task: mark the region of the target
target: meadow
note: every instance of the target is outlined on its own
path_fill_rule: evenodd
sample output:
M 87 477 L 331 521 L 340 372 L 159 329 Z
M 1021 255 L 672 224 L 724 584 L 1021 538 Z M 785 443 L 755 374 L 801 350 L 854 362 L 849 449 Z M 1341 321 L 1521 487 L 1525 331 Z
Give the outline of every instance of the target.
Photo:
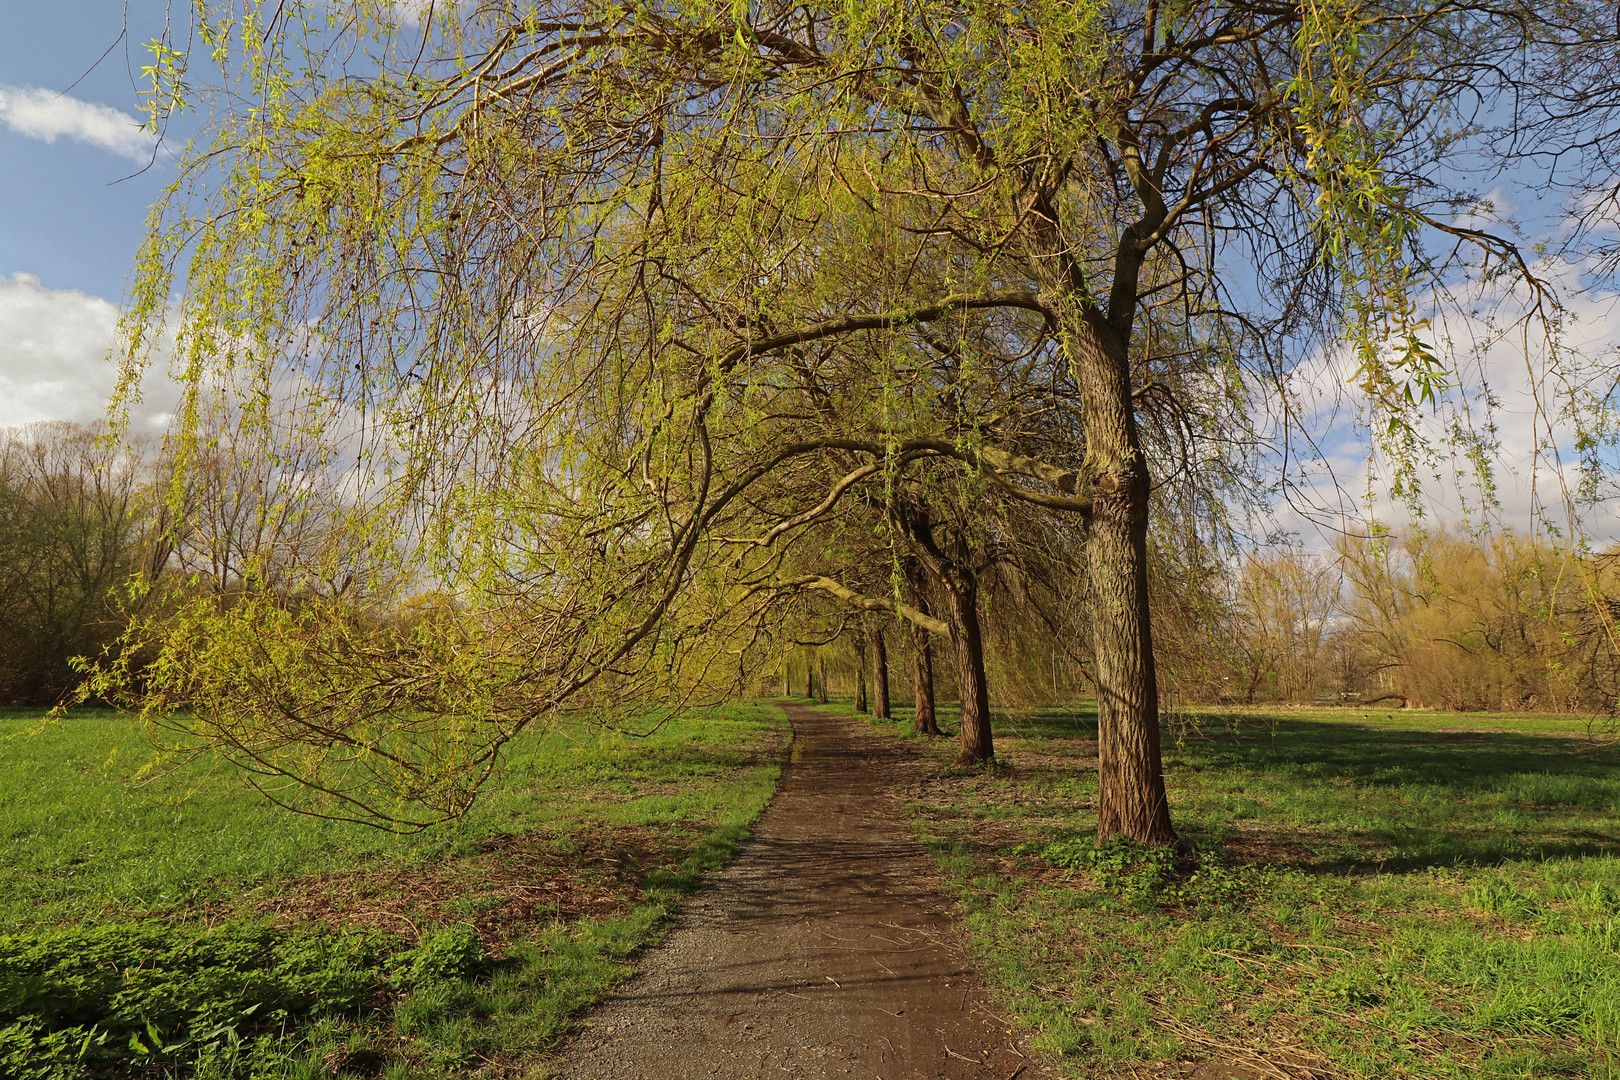
M 998 766 L 994 771 L 952 770 L 947 745 L 909 737 L 903 713 L 887 729 L 922 746 L 929 763 L 905 792 L 916 827 L 934 851 L 965 914 L 973 951 L 1009 1010 L 1069 1076 L 1242 1078 L 1615 1078 L 1620 1072 L 1620 762 L 1615 747 L 1572 718 L 1317 709 L 1183 711 L 1167 732 L 1166 771 L 1183 853 L 1094 843 L 1095 713 L 1084 707 L 998 714 Z
M 785 725 L 770 706 L 731 706 L 712 715 L 669 723 L 648 734 L 575 725 L 519 739 L 491 788 L 463 822 L 407 836 L 282 811 L 252 794 L 227 764 L 199 759 L 177 767 L 154 761 L 140 730 L 118 713 L 83 710 L 41 729 L 38 712 L 0 711 L 0 1075 L 27 1080 L 136 1075 L 313 1079 L 348 1074 L 404 1077 L 525 1075 L 540 1066 L 578 1009 L 605 996 L 629 972 L 623 958 L 660 934 L 683 895 L 733 851 L 773 792 Z
M 1336 709 L 1179 710 L 1167 730 L 1166 768 L 1182 852 L 1093 843 L 1095 714 L 1084 707 L 997 713 L 998 763 L 992 770 L 951 768 L 952 741 L 910 737 L 905 712 L 880 727 L 918 754 L 901 794 L 960 906 L 971 951 L 1012 1017 L 1068 1076 L 1098 1078 L 1591 1078 L 1620 1078 L 1620 752 L 1576 719 Z M 405 836 L 282 812 L 255 797 L 219 762 L 153 767 L 142 735 L 121 715 L 87 711 L 41 729 L 33 712 L 0 713 L 0 1075 L 27 1080 L 112 1076 L 259 1078 L 518 1076 L 542 1070 L 576 1014 L 625 978 L 629 953 L 658 937 L 703 872 L 728 858 L 773 791 L 785 726 L 771 706 L 737 706 L 640 736 L 580 725 L 522 739 L 477 808 L 458 825 Z

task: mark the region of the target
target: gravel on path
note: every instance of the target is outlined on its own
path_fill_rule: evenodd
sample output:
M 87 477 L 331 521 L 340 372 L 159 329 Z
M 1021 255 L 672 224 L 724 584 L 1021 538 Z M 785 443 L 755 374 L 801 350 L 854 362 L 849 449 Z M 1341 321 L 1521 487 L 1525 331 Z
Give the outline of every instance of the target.
M 1046 1075 L 994 1008 L 989 992 L 968 963 L 933 861 L 913 838 L 891 785 L 911 758 L 903 744 L 851 719 L 786 704 L 795 736 L 777 793 L 739 856 L 707 882 L 664 944 L 637 957 L 638 975 L 586 1018 L 583 1033 L 563 1051 L 558 1080 L 820 1080 L 824 1078 L 1034 1080 Z

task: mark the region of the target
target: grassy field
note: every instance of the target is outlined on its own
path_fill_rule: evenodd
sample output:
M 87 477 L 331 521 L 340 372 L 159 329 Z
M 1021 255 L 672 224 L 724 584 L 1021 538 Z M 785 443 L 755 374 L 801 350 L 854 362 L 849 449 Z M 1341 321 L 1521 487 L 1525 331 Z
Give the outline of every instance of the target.
M 149 755 L 140 733 L 117 714 L 84 711 L 34 734 L 39 714 L 0 711 L 0 1076 L 37 1080 L 100 1076 L 273 1077 L 523 1075 L 540 1062 L 578 1008 L 605 995 L 628 972 L 622 958 L 660 933 L 677 898 L 734 849 L 773 791 L 784 723 L 772 706 L 736 706 L 710 717 L 669 724 L 645 738 L 581 726 L 528 737 L 514 745 L 498 780 L 464 822 L 407 837 L 285 813 L 253 797 L 225 766 L 203 764 L 141 773 Z
M 1198 1078 L 1620 1078 L 1620 761 L 1613 747 L 1587 740 L 1584 722 L 1563 718 L 1317 709 L 1194 711 L 1179 717 L 1165 751 L 1172 812 L 1193 854 L 1177 857 L 1124 844 L 1095 848 L 1095 714 L 1082 708 L 997 716 L 999 769 L 970 773 L 946 768 L 951 748 L 937 743 L 926 751 L 935 763 L 907 792 L 918 829 L 934 848 L 967 914 L 974 949 L 1010 1009 L 1071 1076 L 1158 1078 L 1197 1068 Z

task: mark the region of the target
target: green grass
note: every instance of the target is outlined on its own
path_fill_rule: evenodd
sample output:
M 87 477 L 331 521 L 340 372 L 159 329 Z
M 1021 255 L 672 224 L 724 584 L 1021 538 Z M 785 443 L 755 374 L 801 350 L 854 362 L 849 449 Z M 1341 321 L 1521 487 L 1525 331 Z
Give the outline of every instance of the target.
M 408 836 L 288 814 L 254 797 L 226 766 L 196 762 L 175 770 L 141 770 L 149 757 L 140 733 L 118 714 L 85 711 L 35 733 L 37 713 L 0 712 L 0 1028 L 0 1075 L 45 1079 L 131 1074 L 266 1077 L 524 1075 L 540 1065 L 578 1008 L 604 997 L 628 972 L 623 958 L 661 933 L 679 899 L 732 853 L 774 789 L 781 714 L 770 706 L 734 706 L 710 717 L 671 723 L 645 738 L 585 726 L 553 730 L 515 743 L 498 778 L 464 822 Z
M 1095 848 L 1095 713 L 1078 708 L 997 716 L 999 769 L 962 774 L 945 768 L 950 747 L 934 745 L 938 774 L 910 793 L 917 826 L 936 851 L 960 900 L 982 967 L 1067 1076 L 1158 1076 L 1197 1061 L 1268 1067 L 1286 1074 L 1374 1078 L 1620 1078 L 1620 761 L 1612 748 L 1586 739 L 1584 722 L 1565 718 L 1317 709 L 1201 710 L 1189 716 L 1165 749 L 1172 813 L 1193 854 L 1179 857 L 1123 844 Z

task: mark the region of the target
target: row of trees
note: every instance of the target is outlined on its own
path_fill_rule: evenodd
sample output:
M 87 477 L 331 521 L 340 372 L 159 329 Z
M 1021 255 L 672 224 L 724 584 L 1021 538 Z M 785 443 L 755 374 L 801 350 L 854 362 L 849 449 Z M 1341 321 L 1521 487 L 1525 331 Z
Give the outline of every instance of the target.
M 1614 710 L 1620 693 L 1620 653 L 1614 632 L 1620 592 L 1615 556 L 1578 556 L 1504 532 L 1466 535 L 1443 531 L 1344 536 L 1330 554 L 1271 548 L 1204 564 L 1202 574 L 1187 573 L 1200 549 L 1154 549 L 1155 631 L 1160 670 L 1182 701 L 1383 702 L 1460 709 Z M 319 515 L 296 512 L 298 493 L 270 485 L 278 470 L 231 452 L 229 438 L 215 441 L 207 461 L 186 471 L 179 518 L 165 494 L 177 475 L 157 454 L 114 451 L 97 429 L 50 423 L 5 434 L 0 461 L 0 542 L 4 543 L 5 634 L 0 642 L 5 704 L 54 704 L 81 683 L 73 658 L 100 655 L 132 627 L 161 625 L 188 594 L 211 604 L 258 589 L 296 607 L 310 582 L 278 571 L 320 545 L 332 524 Z M 935 673 L 934 650 L 951 648 L 951 626 L 927 614 L 942 603 L 920 566 L 913 563 L 897 582 L 915 617 L 818 576 L 771 609 L 784 618 L 770 641 L 758 640 L 733 676 L 709 681 L 714 689 L 752 680 L 753 690 L 826 697 L 830 685 L 876 715 L 889 716 L 894 700 L 915 706 L 916 731 L 939 735 L 935 701 L 960 699 L 963 682 L 949 664 Z M 980 648 L 974 687 L 999 706 L 1042 703 L 1095 693 L 1082 601 L 1033 589 L 1010 558 L 978 573 Z M 454 597 L 431 591 L 370 605 L 372 627 L 405 642 L 458 621 Z M 869 581 L 845 575 L 879 594 L 884 565 L 868 550 Z M 1071 624 L 1040 616 L 1048 603 L 1082 612 Z M 313 591 L 322 596 L 355 588 L 327 580 Z
M 1612 712 L 1620 701 L 1620 654 L 1614 628 L 1620 609 L 1620 555 L 1579 555 L 1499 529 L 1467 534 L 1441 530 L 1343 535 L 1330 553 L 1276 547 L 1248 552 L 1186 575 L 1187 550 L 1153 559 L 1156 581 L 1155 633 L 1167 682 L 1187 702 L 1392 702 L 1414 707 Z M 193 468 L 182 528 L 174 528 L 162 487 L 174 479 L 148 444 L 134 453 L 113 449 L 96 429 L 58 422 L 5 432 L 0 440 L 0 673 L 0 702 L 54 705 L 80 683 L 72 658 L 98 655 L 122 634 L 131 615 L 131 580 L 169 574 L 211 595 L 242 588 L 246 568 L 285 565 L 321 531 L 315 522 L 275 513 L 262 483 L 271 470 L 228 459 L 217 444 L 208 469 Z M 890 689 L 919 707 L 918 730 L 934 733 L 935 686 L 947 700 L 960 692 L 952 669 L 934 670 L 934 643 L 949 647 L 948 627 L 934 633 L 879 604 L 864 614 L 821 589 L 822 602 L 804 610 L 774 673 L 752 658 L 757 685 L 808 696 L 825 694 L 829 680 L 883 717 L 889 714 Z M 985 684 L 996 705 L 1047 702 L 1087 693 L 1095 682 L 1085 650 L 1074 645 L 1087 620 L 1066 627 L 1039 617 L 1044 604 L 1060 599 L 1030 594 L 1027 583 L 1005 566 L 981 575 Z M 903 592 L 922 615 L 940 603 L 915 564 Z M 440 601 L 430 595 L 408 598 L 392 616 L 401 625 L 416 626 Z
M 1455 381 L 1429 332 L 1427 305 L 1476 281 L 1495 297 L 1518 292 L 1552 329 L 1558 299 L 1506 230 L 1459 223 L 1480 200 L 1450 183 L 1562 148 L 1560 177 L 1600 175 L 1612 88 L 1588 54 L 1615 41 L 1601 4 L 1475 6 L 1380 0 L 960 4 L 938 0 L 848 5 L 488 0 L 406 27 L 391 3 L 224 0 L 193 5 L 207 58 L 168 51 L 153 69 L 154 116 L 212 92 L 218 126 L 156 215 L 127 320 L 126 387 L 173 329 L 176 375 L 188 389 L 169 457 L 183 471 L 207 460 L 209 402 L 239 412 L 238 440 L 300 492 L 313 475 L 343 478 L 299 504 L 326 524 L 319 543 L 278 563 L 289 586 L 173 605 L 126 640 L 157 663 L 106 668 L 100 690 L 137 699 L 156 722 L 195 715 L 205 740 L 372 816 L 459 814 L 513 733 L 566 710 L 631 710 L 710 686 L 881 612 L 938 641 L 962 704 L 962 762 L 993 756 L 986 636 L 1059 642 L 1092 680 L 1099 706 L 1099 835 L 1172 842 L 1160 756 L 1151 577 L 1309 442 L 1291 372 L 1317 346 L 1346 352 L 1379 449 L 1405 491 L 1425 453 L 1417 406 L 1442 400 Z M 1600 467 L 1608 403 L 1578 354 L 1553 348 L 1590 468 Z M 451 598 L 406 629 L 387 617 L 390 593 L 430 591 Z M 1589 223 L 1606 189 L 1576 180 Z
M 1188 697 L 1247 701 L 1391 701 L 1401 705 L 1459 710 L 1539 710 L 1612 714 L 1620 703 L 1620 638 L 1615 631 L 1620 600 L 1620 555 L 1575 555 L 1556 546 L 1498 530 L 1471 536 L 1441 529 L 1392 535 L 1348 535 L 1328 554 L 1281 551 L 1251 554 L 1223 584 L 1221 627 L 1228 647 L 1207 639 L 1203 647 L 1219 662 L 1190 665 L 1176 674 Z
M 1463 534 L 1442 528 L 1391 533 L 1347 533 L 1327 552 L 1282 546 L 1248 551 L 1207 566 L 1203 574 L 1172 581 L 1165 572 L 1186 562 L 1185 551 L 1155 559 L 1154 631 L 1161 677 L 1180 701 L 1190 704 L 1322 703 L 1474 711 L 1516 710 L 1614 715 L 1620 703 L 1620 554 L 1575 554 L 1549 541 L 1536 542 L 1502 529 Z M 1031 625 L 1026 608 L 990 585 L 985 600 L 991 698 L 996 707 L 1035 705 L 1090 695 L 1095 684 L 1088 658 L 1069 636 Z M 869 621 L 824 644 L 787 654 L 778 675 L 782 692 L 823 696 L 829 684 L 864 708 L 867 686 L 892 681 L 907 702 L 919 680 L 912 661 L 927 654 L 904 642 L 887 671 L 888 647 L 881 653 L 867 645 L 884 624 Z M 947 674 L 925 682 L 954 698 L 955 684 Z M 776 676 L 766 673 L 759 686 L 776 687 Z M 931 688 L 918 697 L 932 703 Z

